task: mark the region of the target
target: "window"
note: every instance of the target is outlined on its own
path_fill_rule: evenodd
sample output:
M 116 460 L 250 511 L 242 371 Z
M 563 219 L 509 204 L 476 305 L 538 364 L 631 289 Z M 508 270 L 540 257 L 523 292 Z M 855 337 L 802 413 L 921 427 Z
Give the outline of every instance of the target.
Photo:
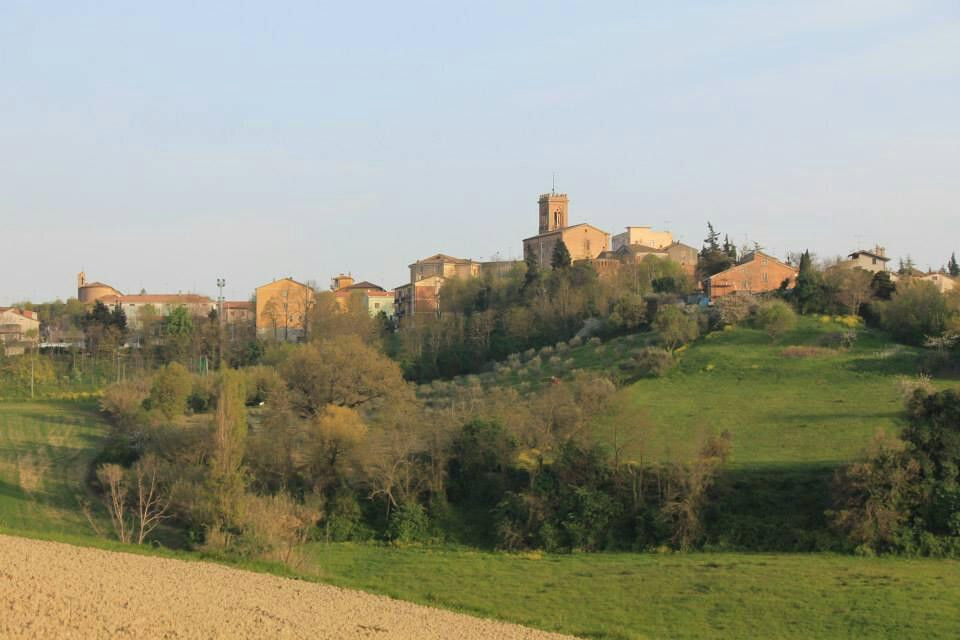
M 761 278 L 762 282 L 768 282 L 768 274 L 767 272 L 763 272 L 761 275 Z
M 379 302 L 375 302 L 377 303 L 374 303 L 374 308 L 376 309 L 380 309 L 381 305 Z

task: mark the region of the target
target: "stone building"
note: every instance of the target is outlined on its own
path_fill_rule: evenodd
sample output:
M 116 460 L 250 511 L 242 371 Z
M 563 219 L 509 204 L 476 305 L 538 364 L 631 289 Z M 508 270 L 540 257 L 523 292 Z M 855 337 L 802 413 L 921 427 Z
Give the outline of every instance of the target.
M 948 293 L 959 287 L 958 286 L 957 280 L 944 273 L 938 272 L 931 272 L 915 278 L 918 280 L 931 283 L 942 293 Z
M 533 256 L 541 268 L 550 268 L 554 248 L 561 239 L 567 247 L 572 261 L 585 260 L 593 260 L 609 249 L 609 234 L 601 229 L 585 223 L 568 226 L 568 198 L 566 194 L 549 193 L 540 195 L 538 202 L 539 234 L 523 240 L 524 257 Z
M 99 282 L 88 283 L 84 271 L 77 274 L 77 287 L 78 291 L 77 296 L 78 300 L 83 303 L 92 305 L 98 300 L 108 296 L 122 296 L 121 292 L 109 285 Z
M 253 326 L 255 323 L 255 316 L 256 312 L 255 303 L 250 301 L 224 301 L 222 304 L 223 316 L 222 320 L 228 325 L 246 325 Z
M 711 301 L 727 295 L 738 293 L 746 293 L 755 294 L 777 290 L 787 280 L 789 288 L 796 284 L 797 269 L 759 251 L 754 251 L 745 255 L 738 264 L 724 271 L 707 278 L 704 282 L 704 291 Z
M 873 273 L 881 272 L 889 270 L 887 264 L 890 260 L 886 255 L 885 247 L 877 246 L 871 250 L 859 250 L 855 251 L 849 255 L 847 260 L 840 262 L 837 266 L 849 268 L 860 268 Z
M 273 281 L 255 289 L 255 323 L 258 337 L 265 337 L 292 342 L 298 342 L 304 340 L 307 314 L 315 303 L 315 289 L 289 277 Z
M 40 322 L 36 312 L 15 307 L 0 307 L 0 353 L 7 355 L 21 355 L 27 346 L 39 344 Z
M 107 295 L 97 299 L 109 307 L 119 306 L 125 313 L 128 327 L 135 330 L 141 328 L 143 314 L 149 314 L 154 317 L 162 318 L 178 307 L 185 307 L 190 316 L 199 317 L 208 316 L 216 307 L 216 302 L 209 297 L 196 294 L 137 294 L 133 295 Z
M 655 249 L 662 249 L 674 243 L 672 232 L 666 231 L 655 231 L 649 226 L 627 226 L 625 232 L 612 236 L 612 250 L 615 251 L 625 246 L 634 245 L 643 245 Z
M 340 274 L 332 279 L 331 289 L 334 293 L 335 299 L 340 309 L 345 311 L 350 305 L 351 299 L 356 301 L 374 317 L 382 311 L 391 319 L 394 315 L 394 292 L 386 291 L 383 287 L 367 281 L 355 282 L 352 276 Z

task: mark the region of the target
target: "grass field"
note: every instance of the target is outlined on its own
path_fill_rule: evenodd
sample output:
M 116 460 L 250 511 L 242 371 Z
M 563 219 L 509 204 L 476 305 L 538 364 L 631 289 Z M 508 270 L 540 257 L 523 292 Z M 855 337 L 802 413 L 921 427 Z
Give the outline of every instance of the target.
M 0 525 L 8 529 L 71 533 L 89 531 L 89 525 L 78 508 L 77 496 L 85 494 L 84 480 L 91 461 L 99 450 L 107 428 L 91 403 L 0 403 Z
M 310 549 L 309 560 L 325 581 L 428 604 L 593 638 L 941 638 L 960 638 L 960 563 L 953 561 L 860 558 L 827 554 L 641 554 L 517 555 L 437 549 L 397 549 L 374 546 L 317 544 Z
M 455 548 L 399 548 L 376 545 L 311 543 L 299 572 L 302 577 L 382 593 L 403 599 L 594 638 L 960 638 L 960 564 L 956 561 L 858 557 L 818 553 L 801 554 L 751 553 L 515 555 Z M 918 353 L 889 345 L 882 335 L 866 331 L 855 349 L 814 358 L 788 359 L 781 354 L 784 346 L 815 343 L 828 328 L 807 322 L 774 346 L 766 336 L 747 329 L 715 334 L 685 352 L 677 369 L 664 379 L 642 380 L 619 391 L 617 412 L 598 427 L 603 435 L 617 418 L 634 454 L 650 458 L 688 455 L 704 431 L 730 429 L 734 435 L 734 464 L 720 484 L 730 495 L 722 499 L 721 522 L 709 525 L 729 536 L 752 535 L 768 527 L 778 544 L 791 527 L 807 532 L 821 525 L 826 471 L 860 452 L 878 428 L 897 431 L 897 376 L 916 373 Z M 123 545 L 93 538 L 75 497 L 83 492 L 86 472 L 107 431 L 90 403 L 0 404 L 0 530 L 117 550 Z M 594 368 L 609 367 L 613 358 L 643 342 L 636 336 L 597 352 L 588 347 L 573 348 L 569 357 Z M 292 576 L 291 569 L 252 561 L 239 566 Z M 190 558 L 209 557 L 141 547 L 135 551 Z
M 678 366 L 666 378 L 641 380 L 620 391 L 614 413 L 600 423 L 601 436 L 611 440 L 615 424 L 630 456 L 649 460 L 684 459 L 693 455 L 706 433 L 728 430 L 734 435 L 731 467 L 831 466 L 853 459 L 865 449 L 879 429 L 895 435 L 900 429 L 898 414 L 902 407 L 896 384 L 899 377 L 916 375 L 920 357 L 916 350 L 889 342 L 881 333 L 863 329 L 855 346 L 848 350 L 824 350 L 810 357 L 790 357 L 784 354 L 788 346 L 815 346 L 825 334 L 839 330 L 837 326 L 803 318 L 798 328 L 775 343 L 761 331 L 746 329 L 713 333 L 683 353 Z

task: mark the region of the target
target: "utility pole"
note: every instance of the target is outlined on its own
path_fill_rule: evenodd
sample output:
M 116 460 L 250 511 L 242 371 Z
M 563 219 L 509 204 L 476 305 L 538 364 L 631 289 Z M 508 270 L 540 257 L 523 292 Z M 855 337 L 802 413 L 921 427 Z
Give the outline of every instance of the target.
M 219 291 L 217 303 L 218 305 L 217 312 L 218 310 L 218 318 L 221 324 L 224 322 L 223 313 L 223 307 L 224 301 L 223 292 L 226 282 L 224 278 L 217 278 L 217 286 Z

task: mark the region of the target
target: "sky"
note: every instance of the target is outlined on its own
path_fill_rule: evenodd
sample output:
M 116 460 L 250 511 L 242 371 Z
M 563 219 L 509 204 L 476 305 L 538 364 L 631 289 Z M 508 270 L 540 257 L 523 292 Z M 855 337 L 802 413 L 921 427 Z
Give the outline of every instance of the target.
M 407 264 L 438 252 L 476 259 L 521 257 L 522 239 L 537 233 L 537 196 L 555 186 L 570 196 L 570 223 L 587 222 L 615 234 L 628 225 L 667 228 L 688 245 L 701 246 L 708 221 L 738 244 L 756 242 L 775 255 L 807 249 L 824 258 L 879 244 L 895 257 L 911 256 L 918 266 L 939 268 L 960 245 L 960 2 L 861 0 L 653 2 L 241 2 L 46 2 L 0 0 L 0 248 L 0 304 L 74 296 L 77 271 L 126 291 L 216 293 L 216 278 L 226 278 L 228 299 L 247 299 L 257 285 L 288 276 L 325 285 L 339 271 L 392 288 L 408 279 Z

